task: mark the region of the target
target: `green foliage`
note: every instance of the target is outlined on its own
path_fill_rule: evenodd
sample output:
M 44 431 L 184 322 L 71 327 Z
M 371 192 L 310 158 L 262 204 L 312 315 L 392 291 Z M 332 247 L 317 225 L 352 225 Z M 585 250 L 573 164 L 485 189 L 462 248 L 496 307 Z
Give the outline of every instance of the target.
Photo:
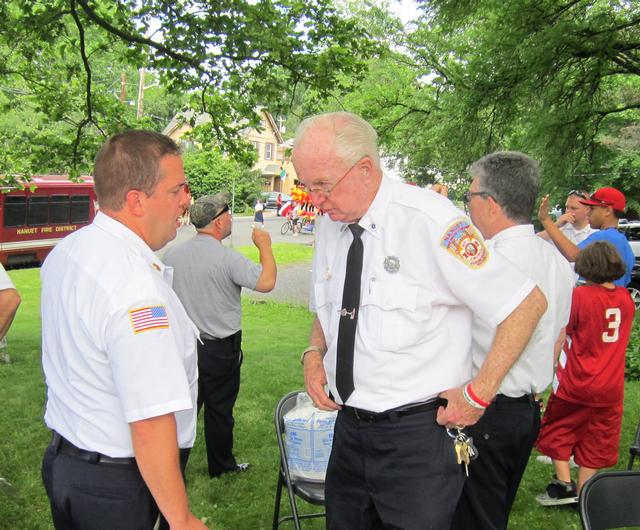
M 562 3 L 555 0 L 524 0 L 512 3 L 494 0 L 438 0 L 420 3 L 423 15 L 415 24 L 402 30 L 374 16 L 363 16 L 374 36 L 383 29 L 389 44 L 387 52 L 371 59 L 368 77 L 353 84 L 349 95 L 336 94 L 337 102 L 329 105 L 362 113 L 378 129 L 385 152 L 401 160 L 406 174 L 425 184 L 442 177 L 453 188 L 465 186 L 465 169 L 471 162 L 491 151 L 502 149 L 523 150 L 542 162 L 544 191 L 561 195 L 572 187 L 589 189 L 605 183 L 618 186 L 631 196 L 638 193 L 638 147 L 636 127 L 640 119 L 640 103 L 637 96 L 640 89 L 640 3 L 602 0 L 576 0 Z
M 260 192 L 261 186 L 261 178 L 259 173 L 242 166 L 234 160 L 228 158 L 215 148 L 205 149 L 195 148 L 186 152 L 183 157 L 185 171 L 192 196 L 196 199 L 201 196 L 212 194 L 225 190 L 229 192 L 235 191 L 234 213 L 243 212 L 254 203 Z
M 336 10 L 330 0 L 223 1 L 187 0 L 181 2 L 122 0 L 10 0 L 0 3 L 0 91 L 12 101 L 0 101 L 0 107 L 11 109 L 9 120 L 20 120 L 24 126 L 14 132 L 9 123 L 0 123 L 0 145 L 9 149 L 1 160 L 0 174 L 50 170 L 58 172 L 88 171 L 98 145 L 109 135 L 129 127 L 162 127 L 153 121 L 137 119 L 131 105 L 119 103 L 120 75 L 124 72 L 128 80 L 137 79 L 136 70 L 142 66 L 158 77 L 160 87 L 151 91 L 145 105 L 149 114 L 166 120 L 189 97 L 192 109 L 211 115 L 210 133 L 223 151 L 246 162 L 246 147 L 238 141 L 244 128 L 259 124 L 258 106 L 266 106 L 275 114 L 286 108 L 299 83 L 314 87 L 322 98 L 345 84 L 342 75 L 358 77 L 365 67 L 361 59 L 372 54 L 374 47 L 365 30 Z M 133 99 L 127 87 L 127 101 Z
M 640 314 L 635 319 L 634 324 L 632 328 L 631 335 L 626 355 L 625 379 L 636 381 L 640 380 Z

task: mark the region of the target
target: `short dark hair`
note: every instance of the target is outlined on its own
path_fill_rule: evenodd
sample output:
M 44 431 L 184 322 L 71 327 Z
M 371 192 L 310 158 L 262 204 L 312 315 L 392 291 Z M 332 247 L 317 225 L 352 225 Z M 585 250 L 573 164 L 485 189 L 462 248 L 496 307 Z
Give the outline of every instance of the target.
M 117 211 L 123 207 L 127 192 L 133 189 L 138 189 L 148 195 L 152 194 L 156 186 L 163 176 L 159 169 L 160 160 L 167 155 L 180 156 L 180 147 L 169 137 L 153 131 L 137 130 L 130 130 L 112 136 L 99 151 L 95 160 L 94 175 L 95 189 L 98 201 L 101 207 Z
M 586 246 L 578 255 L 575 264 L 575 271 L 587 280 L 594 283 L 600 284 L 617 280 L 624 275 L 626 271 L 626 267 L 616 247 L 610 243 L 605 241 L 596 241 Z
M 500 205 L 506 215 L 515 222 L 521 224 L 530 224 L 539 188 L 539 165 L 535 160 L 523 153 L 512 151 L 498 151 L 485 156 L 472 164 L 470 168 L 471 175 L 478 180 L 480 191 L 485 191 Z

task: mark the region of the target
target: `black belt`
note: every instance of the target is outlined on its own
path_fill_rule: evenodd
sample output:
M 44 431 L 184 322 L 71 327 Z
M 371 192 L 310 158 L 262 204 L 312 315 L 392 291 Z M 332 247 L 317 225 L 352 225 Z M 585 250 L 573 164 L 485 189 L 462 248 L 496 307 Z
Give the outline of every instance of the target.
M 400 407 L 381 412 L 374 412 L 343 405 L 342 410 L 357 420 L 368 423 L 377 423 L 383 421 L 393 421 L 401 417 L 428 411 L 435 410 L 440 406 L 446 405 L 446 400 L 438 398 L 436 398 L 427 402 L 419 404 Z
M 493 402 L 497 404 L 504 405 L 525 403 L 529 404 L 533 404 L 537 401 L 534 394 L 527 394 L 517 397 L 511 397 L 501 394 L 497 394 L 494 399 Z
M 204 342 L 232 342 L 236 340 L 241 340 L 242 331 L 240 330 L 233 334 L 223 338 L 207 337 L 201 335 L 200 339 Z
M 136 459 L 133 457 L 112 457 L 96 452 L 85 450 L 77 447 L 53 430 L 53 433 L 51 445 L 56 453 L 62 454 L 83 460 L 94 464 L 117 465 L 124 465 L 129 466 L 136 465 Z

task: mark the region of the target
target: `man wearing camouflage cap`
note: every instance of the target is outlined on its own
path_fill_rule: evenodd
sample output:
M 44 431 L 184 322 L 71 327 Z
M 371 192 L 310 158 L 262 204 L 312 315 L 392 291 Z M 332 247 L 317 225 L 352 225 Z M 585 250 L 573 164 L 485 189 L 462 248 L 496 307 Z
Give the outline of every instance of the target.
M 241 289 L 244 287 L 261 292 L 270 292 L 276 283 L 276 266 L 271 247 L 271 240 L 268 232 L 258 229 L 253 230 L 252 239 L 259 252 L 260 265 L 255 264 L 237 252 L 224 246 L 221 242 L 232 232 L 232 217 L 229 207 L 230 196 L 227 191 L 198 198 L 190 209 L 191 223 L 198 229 L 195 237 L 168 250 L 164 256 L 165 263 L 174 267 L 173 287 L 190 317 L 198 328 L 202 342 L 198 344 L 198 362 L 199 374 L 198 409 L 204 404 L 204 428 L 210 477 L 215 477 L 227 472 L 243 471 L 249 464 L 238 464 L 233 454 L 233 409 L 239 390 L 242 359 L 241 340 Z

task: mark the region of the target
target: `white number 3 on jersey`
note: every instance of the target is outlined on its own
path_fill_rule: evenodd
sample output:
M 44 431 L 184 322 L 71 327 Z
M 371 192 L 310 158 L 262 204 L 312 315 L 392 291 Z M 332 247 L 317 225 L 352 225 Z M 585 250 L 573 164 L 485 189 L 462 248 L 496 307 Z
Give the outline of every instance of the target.
M 603 342 L 608 343 L 612 343 L 617 341 L 619 336 L 619 328 L 621 320 L 621 313 L 619 308 L 608 308 L 605 313 L 605 318 L 608 323 L 608 331 L 602 333 L 602 338 Z

